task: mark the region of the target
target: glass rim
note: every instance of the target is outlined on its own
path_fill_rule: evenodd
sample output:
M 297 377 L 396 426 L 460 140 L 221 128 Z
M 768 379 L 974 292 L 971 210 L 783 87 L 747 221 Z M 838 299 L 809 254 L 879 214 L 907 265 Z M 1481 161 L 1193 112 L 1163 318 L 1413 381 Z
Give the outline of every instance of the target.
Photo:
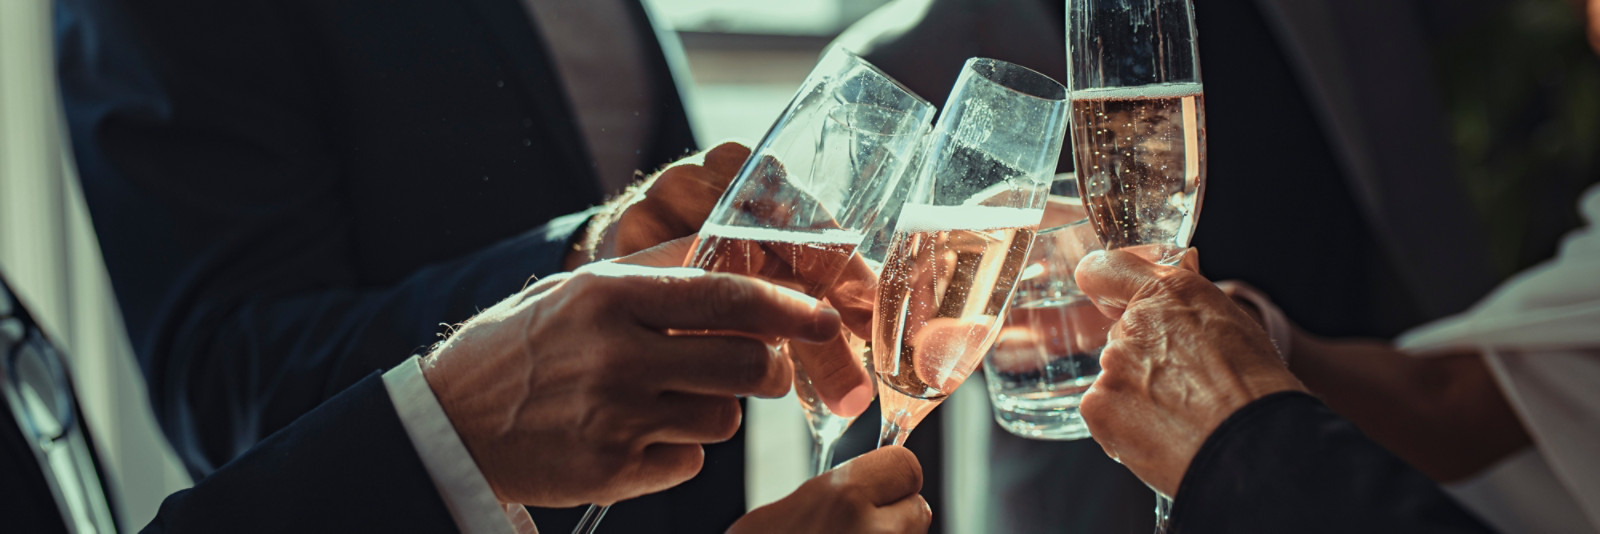
M 990 85 L 998 87 L 1029 99 L 1056 105 L 1064 105 L 1068 102 L 1071 93 L 1065 85 L 1038 71 L 1022 65 L 998 59 L 983 57 L 972 57 L 967 60 L 963 67 L 963 73 L 970 71 L 979 79 Z M 1055 98 L 1036 94 L 1013 87 L 996 80 L 973 67 L 981 64 L 1004 68 L 1008 71 L 1020 72 L 1030 77 L 1047 82 L 1060 90 L 1061 97 Z
M 908 95 L 918 104 L 932 108 L 932 103 L 897 79 L 889 75 L 880 68 L 853 51 L 841 45 L 833 45 L 824 53 L 824 57 L 838 53 L 842 54 L 850 63 L 864 67 L 890 83 L 896 88 Z

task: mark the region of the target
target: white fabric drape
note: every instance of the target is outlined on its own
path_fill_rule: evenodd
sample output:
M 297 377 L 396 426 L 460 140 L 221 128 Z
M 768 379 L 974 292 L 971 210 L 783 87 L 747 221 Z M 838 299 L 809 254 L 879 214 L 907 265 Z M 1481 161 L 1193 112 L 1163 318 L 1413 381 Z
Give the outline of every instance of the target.
M 1600 532 L 1600 185 L 1584 193 L 1579 205 L 1588 225 L 1565 238 L 1559 256 L 1513 277 L 1468 311 L 1409 332 L 1398 341 L 1401 349 L 1422 354 L 1455 348 L 1478 348 L 1537 446 L 1538 461 L 1518 457 L 1492 469 L 1484 477 L 1466 484 L 1457 495 L 1507 532 Z M 1550 525 L 1556 516 L 1506 500 L 1480 498 L 1487 494 L 1525 495 L 1550 490 L 1552 485 L 1566 492 L 1587 517 L 1587 524 Z M 1538 504 L 1545 507 L 1554 501 L 1544 500 Z
M 109 475 L 106 483 L 116 495 L 119 521 L 126 530 L 134 530 L 151 520 L 164 496 L 189 484 L 156 427 L 147 404 L 142 381 L 129 346 L 67 151 L 54 74 L 49 0 L 0 0 L 0 266 L 21 298 L 67 352 L 83 410 Z

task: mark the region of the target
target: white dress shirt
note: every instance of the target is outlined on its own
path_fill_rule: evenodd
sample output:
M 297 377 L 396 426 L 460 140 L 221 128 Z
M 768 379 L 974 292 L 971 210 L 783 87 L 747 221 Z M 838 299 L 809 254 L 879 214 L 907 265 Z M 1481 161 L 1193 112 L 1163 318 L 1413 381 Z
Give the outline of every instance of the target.
M 1567 236 L 1557 257 L 1512 277 L 1467 312 L 1410 331 L 1397 342 L 1401 349 L 1424 355 L 1463 347 L 1480 350 L 1501 388 L 1534 442 L 1534 450 L 1504 461 L 1473 480 L 1451 487 L 1451 492 L 1497 528 L 1506 532 L 1600 532 L 1600 185 L 1586 190 L 1579 203 L 1588 226 Z
M 537 529 L 525 508 L 519 505 L 505 505 L 499 502 L 422 374 L 419 357 L 414 356 L 383 375 L 384 383 L 401 421 L 427 472 L 460 530 L 465 534 L 537 534 Z

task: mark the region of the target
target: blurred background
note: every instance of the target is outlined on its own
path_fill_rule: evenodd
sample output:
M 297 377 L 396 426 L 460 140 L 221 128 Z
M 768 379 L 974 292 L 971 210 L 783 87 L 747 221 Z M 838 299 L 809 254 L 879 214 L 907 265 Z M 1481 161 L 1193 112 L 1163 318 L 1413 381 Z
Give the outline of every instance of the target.
M 51 46 L 51 3 L 47 0 L 0 0 L 0 268 L 53 335 L 67 348 L 87 416 L 109 470 L 122 525 L 136 528 L 150 519 L 164 496 L 191 483 L 155 427 L 77 184 L 56 93 Z M 1571 212 L 1571 192 L 1600 176 L 1600 82 L 1600 71 L 1589 57 L 1565 0 L 1496 0 L 1481 23 L 1456 26 L 1435 36 L 1433 53 L 1450 121 L 1456 166 L 1488 228 L 1499 272 L 1508 274 L 1548 256 L 1566 220 L 1541 214 Z M 844 29 L 890 0 L 652 0 L 653 7 L 675 30 L 687 54 L 692 83 L 686 94 L 691 120 L 704 147 L 724 138 L 752 142 L 760 137 L 827 45 Z M 946 450 L 939 468 L 945 475 L 942 513 L 947 532 L 988 532 L 991 489 L 986 478 L 992 425 L 981 380 L 973 380 L 943 407 Z M 788 493 L 805 478 L 809 438 L 793 399 L 754 401 L 748 418 L 749 505 L 758 506 Z

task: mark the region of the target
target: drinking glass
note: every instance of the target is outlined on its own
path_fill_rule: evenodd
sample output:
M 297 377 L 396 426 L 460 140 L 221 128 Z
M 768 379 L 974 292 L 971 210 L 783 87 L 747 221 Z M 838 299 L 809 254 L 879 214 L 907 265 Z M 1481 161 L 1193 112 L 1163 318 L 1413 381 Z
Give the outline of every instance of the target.
M 825 55 L 740 170 L 703 225 L 685 265 L 707 270 L 754 276 L 820 298 L 846 273 L 855 278 L 872 276 L 854 254 L 882 208 L 891 202 L 895 187 L 924 138 L 935 111 L 933 106 L 852 53 L 836 48 Z M 870 307 L 864 314 L 841 311 L 846 327 L 864 335 L 870 328 Z M 607 509 L 593 505 L 573 533 L 592 533 Z M 871 387 L 843 399 L 823 399 L 814 406 L 826 408 L 827 402 L 869 403 Z M 798 386 L 817 394 L 798 358 L 795 365 Z M 785 340 L 771 340 L 773 350 L 784 350 Z M 844 295 L 828 295 L 832 301 L 846 300 Z M 705 331 L 678 334 L 705 335 Z
M 1077 286 L 1074 277 L 1078 262 L 1090 252 L 1102 247 L 1086 218 L 1039 232 L 1035 238 L 998 338 L 985 359 L 984 373 L 996 422 L 1008 432 L 1028 439 L 1073 440 L 1089 437 L 1088 429 L 1077 409 L 1082 397 L 1100 373 L 1099 360 L 1112 321 L 1102 314 Z M 1076 197 L 1052 197 L 1052 202 L 1081 206 Z
M 999 60 L 973 58 L 966 63 L 936 125 L 910 195 L 899 216 L 878 284 L 873 333 L 873 355 L 883 419 L 879 445 L 902 444 L 917 424 L 968 377 L 992 343 L 1042 215 L 1066 130 L 1066 88 L 1042 74 Z
M 1129 249 L 1162 264 L 1175 264 L 1187 246 L 1199 214 L 1205 179 L 1204 99 L 1197 53 L 1193 8 L 1190 0 L 1068 0 L 1066 49 L 1069 63 L 1068 84 L 1071 91 L 1074 161 L 1080 190 L 1094 227 L 1106 249 Z M 1158 493 L 1157 532 L 1164 532 L 1170 500 Z

